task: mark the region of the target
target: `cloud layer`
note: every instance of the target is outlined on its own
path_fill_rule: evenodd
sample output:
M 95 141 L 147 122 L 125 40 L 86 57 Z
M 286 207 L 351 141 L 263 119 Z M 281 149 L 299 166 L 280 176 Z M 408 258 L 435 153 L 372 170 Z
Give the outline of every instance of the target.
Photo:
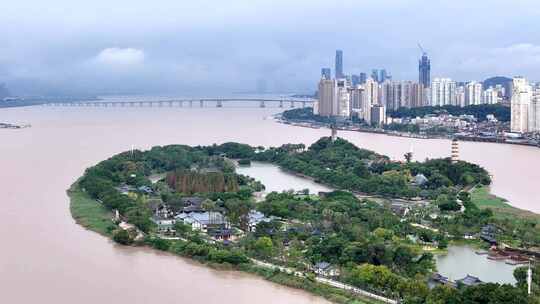
M 141 64 L 143 63 L 145 58 L 144 51 L 138 49 L 132 48 L 118 48 L 115 47 L 111 48 L 107 48 L 102 50 L 95 58 L 95 63 L 111 66 L 129 66 Z
M 3 3 L 0 17 L 8 26 L 0 27 L 0 82 L 5 82 L 17 93 L 138 93 L 195 94 L 210 95 L 253 90 L 262 83 L 271 91 L 313 91 L 322 66 L 333 67 L 334 50 L 339 48 L 344 50 L 345 72 L 350 73 L 368 72 L 373 68 L 387 68 L 396 79 L 417 79 L 418 41 L 430 54 L 434 76 L 447 76 L 458 80 L 481 79 L 494 75 L 520 75 L 540 80 L 540 37 L 536 32 L 540 18 L 540 4 L 537 0 L 489 1 L 444 0 L 440 1 L 421 0 L 399 1 L 390 0 L 368 1 L 340 0 L 336 1 L 234 0 L 223 2 L 200 0 L 196 2 L 165 0 L 155 3 L 119 0 L 113 2 L 102 0 L 87 2 L 61 0 L 43 1 L 20 0 Z

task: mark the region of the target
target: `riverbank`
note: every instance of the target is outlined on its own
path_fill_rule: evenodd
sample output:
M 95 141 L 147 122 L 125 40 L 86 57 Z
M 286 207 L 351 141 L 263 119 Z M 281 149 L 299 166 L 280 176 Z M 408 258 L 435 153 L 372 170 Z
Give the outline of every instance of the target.
M 331 286 L 317 281 L 315 276 L 299 276 L 287 273 L 278 269 L 273 269 L 251 263 L 247 264 L 240 264 L 236 266 L 228 263 L 217 263 L 208 261 L 181 253 L 177 249 L 181 244 L 182 240 L 166 240 L 169 246 L 163 247 L 157 243 L 140 242 L 135 245 L 149 247 L 159 251 L 165 251 L 181 257 L 189 258 L 215 270 L 236 271 L 240 271 L 256 275 L 274 283 L 289 287 L 306 291 L 335 303 L 374 304 L 381 302 L 368 299 L 346 290 Z M 112 220 L 113 214 L 108 210 L 99 202 L 93 199 L 79 187 L 76 181 L 67 192 L 70 199 L 70 211 L 76 223 L 91 231 L 112 239 L 112 232 L 117 229 Z
M 482 209 L 491 209 L 497 217 L 502 219 L 506 218 L 511 219 L 519 218 L 536 221 L 536 222 L 540 223 L 540 214 L 535 213 L 531 211 L 520 209 L 511 205 L 504 199 L 496 196 L 490 193 L 490 188 L 486 186 L 476 187 L 470 191 L 471 197 L 472 202 L 477 206 Z
M 67 191 L 68 196 L 70 199 L 70 211 L 72 216 L 76 223 L 84 227 L 89 230 L 96 232 L 104 236 L 110 237 L 112 236 L 112 232 L 116 227 L 112 221 L 113 214 L 99 202 L 91 198 L 84 192 L 80 188 L 77 181 Z
M 378 134 L 397 137 L 413 138 L 416 139 L 451 139 L 456 138 L 462 141 L 483 142 L 526 146 L 535 147 L 540 147 L 540 142 L 538 141 L 523 139 L 507 139 L 503 137 L 480 136 L 471 134 L 451 133 L 443 135 L 423 134 L 408 132 L 403 132 L 378 128 L 366 127 L 351 125 L 343 126 L 335 125 L 336 130 Z M 313 129 L 330 128 L 330 124 L 314 121 L 305 120 L 299 121 L 286 119 L 282 115 L 278 114 L 274 116 L 275 120 L 279 123 L 300 127 L 313 128 Z

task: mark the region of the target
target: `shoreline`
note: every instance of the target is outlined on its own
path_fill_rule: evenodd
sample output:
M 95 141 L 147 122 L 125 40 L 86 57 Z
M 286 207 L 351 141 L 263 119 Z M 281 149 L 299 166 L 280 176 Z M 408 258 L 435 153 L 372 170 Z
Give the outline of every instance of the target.
M 346 290 L 320 283 L 309 277 L 301 277 L 285 272 L 281 270 L 258 266 L 252 263 L 235 266 L 227 263 L 217 263 L 209 261 L 205 261 L 194 257 L 178 254 L 171 249 L 163 250 L 147 244 L 143 241 L 130 246 L 132 247 L 148 249 L 166 253 L 196 263 L 201 266 L 210 268 L 219 271 L 232 271 L 244 274 L 253 275 L 278 285 L 306 292 L 310 295 L 323 298 L 333 303 L 348 303 L 352 301 L 359 304 L 374 304 L 383 302 L 368 299 L 358 295 L 353 295 Z M 99 202 L 91 198 L 81 189 L 76 180 L 66 192 L 70 201 L 69 205 L 70 213 L 76 224 L 81 226 L 87 230 L 97 233 L 112 241 L 112 229 L 108 232 L 101 226 L 104 222 L 106 216 L 111 215 L 106 219 L 110 227 L 117 228 L 112 221 L 112 213 L 104 208 Z M 92 203 L 91 211 L 106 211 L 109 213 L 96 213 L 105 216 L 96 220 L 95 216 L 96 212 L 79 212 L 82 210 L 88 211 L 85 207 L 89 207 Z
M 407 132 L 391 131 L 381 129 L 377 129 L 357 127 L 352 127 L 348 128 L 344 127 L 336 127 L 337 130 L 342 131 L 348 131 L 366 133 L 386 135 L 387 136 L 400 137 L 418 139 L 443 139 L 450 140 L 454 137 L 461 141 L 482 142 L 500 144 L 518 145 L 532 147 L 540 148 L 540 143 L 531 143 L 527 141 L 521 141 L 517 139 L 492 138 L 484 137 L 480 137 L 466 136 L 454 134 L 442 135 L 425 135 Z M 316 129 L 325 128 L 329 128 L 329 124 L 312 121 L 298 121 L 285 119 L 279 114 L 274 116 L 274 120 L 278 123 L 300 127 Z

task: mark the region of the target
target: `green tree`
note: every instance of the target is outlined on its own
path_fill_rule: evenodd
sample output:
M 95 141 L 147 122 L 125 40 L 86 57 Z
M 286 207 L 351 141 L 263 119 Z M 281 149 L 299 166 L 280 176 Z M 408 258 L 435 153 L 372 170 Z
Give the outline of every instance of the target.
M 274 247 L 273 243 L 271 238 L 264 236 L 266 237 L 261 237 L 256 240 L 254 244 L 253 248 L 256 254 L 257 255 L 264 258 L 268 258 L 272 256 L 273 255 Z
M 124 245 L 128 245 L 132 244 L 134 240 L 128 230 L 120 229 L 118 229 L 113 232 L 113 240 L 118 243 Z

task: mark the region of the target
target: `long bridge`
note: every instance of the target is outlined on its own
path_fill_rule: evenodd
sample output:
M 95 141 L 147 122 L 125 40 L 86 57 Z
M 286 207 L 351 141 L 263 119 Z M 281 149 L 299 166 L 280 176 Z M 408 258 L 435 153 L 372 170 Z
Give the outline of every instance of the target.
M 52 102 L 44 103 L 45 106 L 66 107 L 182 107 L 186 106 L 191 107 L 197 106 L 202 107 L 213 105 L 218 108 L 222 107 L 227 103 L 237 102 L 254 103 L 263 109 L 268 104 L 275 104 L 282 108 L 287 105 L 293 109 L 297 103 L 303 107 L 304 107 L 308 104 L 313 104 L 314 100 L 312 99 L 284 98 L 280 99 L 262 98 L 193 98 L 191 99 L 178 99 L 156 100 L 149 99 L 131 100 L 103 100 L 81 101 L 59 102 Z

